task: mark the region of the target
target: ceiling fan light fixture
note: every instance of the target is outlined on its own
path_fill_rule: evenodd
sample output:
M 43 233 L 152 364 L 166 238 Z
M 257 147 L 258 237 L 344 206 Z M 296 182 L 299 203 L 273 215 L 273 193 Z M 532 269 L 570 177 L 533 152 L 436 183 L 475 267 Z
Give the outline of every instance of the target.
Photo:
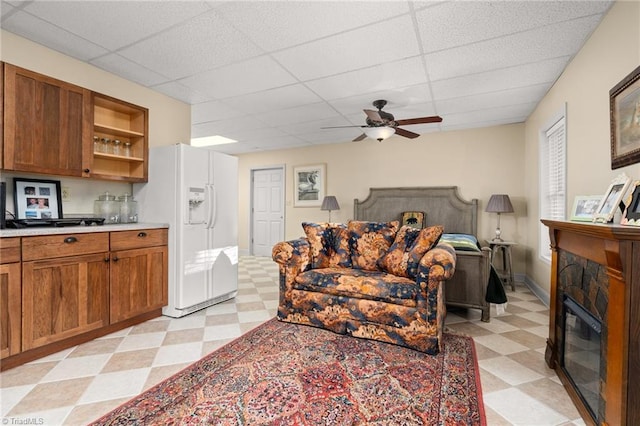
M 377 127 L 364 127 L 363 130 L 367 137 L 380 141 L 384 140 L 395 134 L 396 131 L 395 128 L 387 126 L 381 126 Z

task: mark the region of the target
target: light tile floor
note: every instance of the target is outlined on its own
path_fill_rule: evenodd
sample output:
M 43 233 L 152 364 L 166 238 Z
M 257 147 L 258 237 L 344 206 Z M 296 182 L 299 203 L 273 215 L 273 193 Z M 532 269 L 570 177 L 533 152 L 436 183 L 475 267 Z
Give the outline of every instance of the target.
M 275 316 L 278 294 L 276 265 L 269 258 L 241 257 L 239 271 L 239 293 L 235 299 L 179 319 L 161 317 L 9 370 L 0 374 L 1 415 L 3 424 L 13 424 L 78 425 L 86 424 L 252 328 Z M 507 291 L 509 302 L 505 315 L 496 316 L 493 308 L 491 323 L 482 323 L 479 310 L 450 309 L 446 324 L 452 330 L 472 336 L 476 343 L 488 425 L 584 425 L 578 413 L 553 371 L 544 364 L 544 350 L 548 327 L 548 310 L 522 283 L 518 283 L 515 292 Z

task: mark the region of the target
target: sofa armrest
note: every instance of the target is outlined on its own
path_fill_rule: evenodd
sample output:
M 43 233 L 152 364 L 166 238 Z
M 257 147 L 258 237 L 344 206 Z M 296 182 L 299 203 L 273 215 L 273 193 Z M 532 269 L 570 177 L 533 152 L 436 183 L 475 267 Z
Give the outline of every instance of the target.
M 280 242 L 274 245 L 272 252 L 272 259 L 282 267 L 289 268 L 295 268 L 304 271 L 310 263 L 310 245 L 306 237 L 293 240 Z
M 427 252 L 421 259 L 419 269 L 419 276 L 422 271 L 422 274 L 428 273 L 429 280 L 444 281 L 449 279 L 454 275 L 457 257 L 455 250 L 449 243 L 441 243 Z

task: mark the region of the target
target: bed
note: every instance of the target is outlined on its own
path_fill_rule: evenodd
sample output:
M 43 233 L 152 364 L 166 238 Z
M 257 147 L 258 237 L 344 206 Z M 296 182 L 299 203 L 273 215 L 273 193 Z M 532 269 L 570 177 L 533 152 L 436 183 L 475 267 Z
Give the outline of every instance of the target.
M 481 248 L 477 244 L 475 250 L 467 244 L 457 245 L 456 240 L 462 235 L 465 240 L 468 235 L 470 240 L 477 240 L 478 200 L 465 201 L 459 194 L 457 186 L 441 187 L 417 187 L 371 188 L 368 197 L 362 201 L 354 200 L 354 220 L 381 221 L 402 220 L 403 212 L 424 212 L 424 226 L 435 225 L 443 225 L 446 235 L 442 236 L 455 244 L 457 258 L 456 271 L 452 279 L 445 284 L 446 303 L 450 306 L 478 309 L 482 311 L 482 321 L 488 322 L 490 318 L 490 304 L 487 300 L 487 289 L 489 288 L 490 295 L 494 293 L 496 283 L 492 274 L 490 261 L 491 251 L 487 246 Z M 499 290 L 503 290 L 498 278 Z M 495 303 L 503 303 L 498 298 Z

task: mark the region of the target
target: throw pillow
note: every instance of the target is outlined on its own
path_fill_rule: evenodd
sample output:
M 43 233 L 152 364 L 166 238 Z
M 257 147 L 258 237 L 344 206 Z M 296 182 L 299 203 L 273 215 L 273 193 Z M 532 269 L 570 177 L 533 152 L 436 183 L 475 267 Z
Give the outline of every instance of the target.
M 402 226 L 397 234 L 394 242 L 386 253 L 378 262 L 378 266 L 384 271 L 396 276 L 409 278 L 407 267 L 410 251 L 414 244 L 420 233 L 420 229 L 415 228 L 411 226 Z
M 346 225 L 338 223 L 315 223 L 303 222 L 302 226 L 306 235 L 310 245 L 311 269 L 325 268 L 334 266 L 347 267 L 351 267 L 351 257 L 349 247 L 349 234 Z
M 377 222 L 355 221 L 349 221 L 348 228 L 350 237 L 351 259 L 354 268 L 372 271 L 380 270 L 377 263 L 380 258 L 388 251 L 394 240 L 399 227 L 399 221 L 395 221 L 383 223 Z
M 417 277 L 418 267 L 421 259 L 425 253 L 437 245 L 445 227 L 439 225 L 435 225 L 422 229 L 418 237 L 411 248 L 407 262 L 407 272 L 409 277 L 413 278 Z

